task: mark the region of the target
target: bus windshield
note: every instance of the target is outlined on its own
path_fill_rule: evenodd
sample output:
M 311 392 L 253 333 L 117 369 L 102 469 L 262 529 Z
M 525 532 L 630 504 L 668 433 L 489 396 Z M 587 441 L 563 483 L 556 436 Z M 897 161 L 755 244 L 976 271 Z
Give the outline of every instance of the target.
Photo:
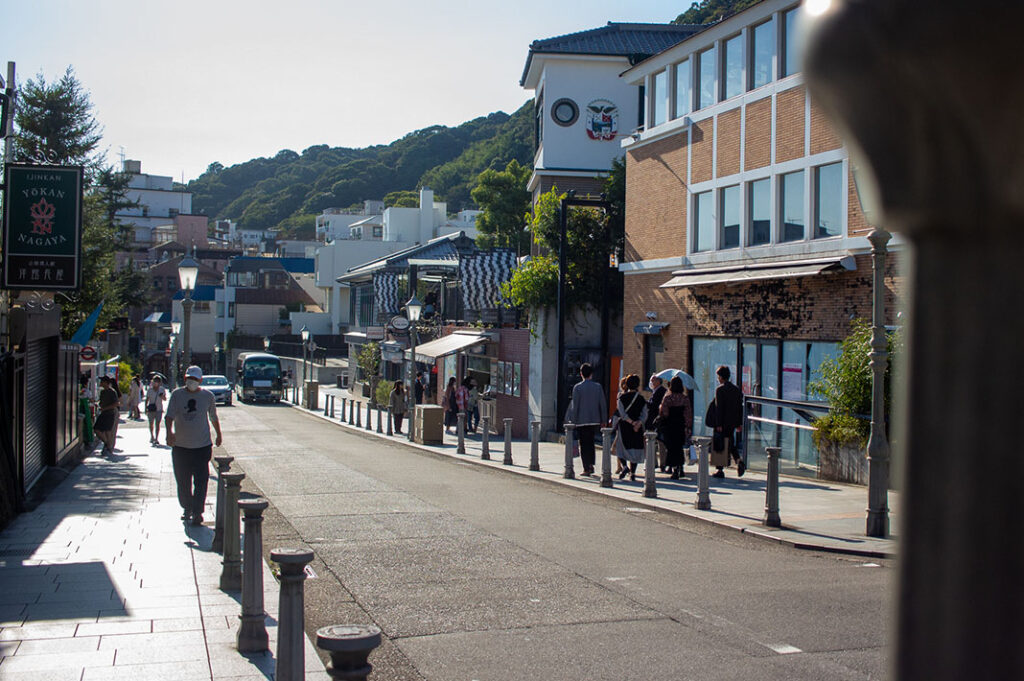
M 257 379 L 275 379 L 280 377 L 280 366 L 278 360 L 268 359 L 250 359 L 245 361 L 243 372 L 244 378 Z

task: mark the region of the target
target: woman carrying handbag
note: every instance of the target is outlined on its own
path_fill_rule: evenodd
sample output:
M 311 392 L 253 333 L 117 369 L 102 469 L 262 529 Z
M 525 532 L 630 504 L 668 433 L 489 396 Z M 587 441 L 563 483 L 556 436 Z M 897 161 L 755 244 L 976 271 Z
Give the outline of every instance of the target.
M 639 394 L 640 378 L 633 373 L 625 379 L 625 390 L 618 399 L 616 414 L 616 455 L 628 463 L 628 467 L 624 466 L 619 475 L 620 480 L 629 472 L 631 481 L 635 481 L 636 465 L 645 459 L 644 425 L 647 415 L 647 401 Z

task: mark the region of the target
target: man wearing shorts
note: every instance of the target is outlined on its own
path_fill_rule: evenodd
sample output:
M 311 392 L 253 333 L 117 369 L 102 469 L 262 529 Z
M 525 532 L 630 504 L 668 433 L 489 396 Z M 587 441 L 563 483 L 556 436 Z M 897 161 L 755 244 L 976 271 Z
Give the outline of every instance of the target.
M 212 446 L 221 446 L 222 438 L 214 396 L 210 391 L 200 388 L 203 373 L 198 366 L 190 366 L 185 373 L 185 387 L 174 389 L 168 402 L 165 420 L 167 444 L 172 447 L 172 461 L 177 487 L 178 499 L 183 511 L 181 518 L 195 527 L 202 524 L 209 476 L 209 464 L 212 454 Z M 211 444 L 210 424 L 217 435 Z

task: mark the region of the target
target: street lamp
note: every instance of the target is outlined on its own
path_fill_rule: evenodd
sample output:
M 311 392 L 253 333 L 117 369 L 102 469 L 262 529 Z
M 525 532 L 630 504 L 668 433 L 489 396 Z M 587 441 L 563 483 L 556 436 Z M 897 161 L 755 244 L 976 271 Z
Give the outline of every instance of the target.
M 300 331 L 300 335 L 302 343 L 303 356 L 302 375 L 303 387 L 305 388 L 307 377 L 307 371 L 306 367 L 308 343 L 310 336 L 310 332 L 306 326 L 304 325 Z
M 171 329 L 172 333 L 170 337 L 171 349 L 171 388 L 177 387 L 178 354 L 180 350 L 179 340 L 183 322 L 175 320 L 171 322 Z
M 421 315 L 423 306 L 413 291 L 412 296 L 406 304 L 406 311 L 409 322 L 410 348 L 411 355 L 409 388 L 407 396 L 408 410 L 410 415 L 410 419 L 407 425 L 407 439 L 412 441 L 415 422 L 415 387 L 414 383 L 416 379 L 416 327 Z
M 271 346 L 271 340 L 269 336 L 265 336 L 263 340 L 263 343 L 265 351 L 269 353 Z
M 214 372 L 215 374 L 219 366 L 219 357 L 221 352 L 221 348 L 220 344 L 215 344 L 213 351 L 214 353 L 212 361 L 213 374 Z
M 884 398 L 884 378 L 888 363 L 888 347 L 885 329 L 885 288 L 884 281 L 887 244 L 892 236 L 886 231 L 875 227 L 877 196 L 873 177 L 865 175 L 858 164 L 851 161 L 851 169 L 858 196 L 867 224 L 874 227 L 867 237 L 871 244 L 872 267 L 873 273 L 872 300 L 871 348 L 868 354 L 872 376 L 871 422 L 867 447 L 868 471 L 868 506 L 866 524 L 866 535 L 873 537 L 887 537 L 889 533 L 888 489 L 890 480 L 890 447 L 886 436 Z
M 191 365 L 191 347 L 190 334 L 191 312 L 193 305 L 191 294 L 195 287 L 199 269 L 199 264 L 187 254 L 178 266 L 178 273 L 181 287 L 184 291 L 183 307 L 184 329 L 184 362 L 186 367 Z

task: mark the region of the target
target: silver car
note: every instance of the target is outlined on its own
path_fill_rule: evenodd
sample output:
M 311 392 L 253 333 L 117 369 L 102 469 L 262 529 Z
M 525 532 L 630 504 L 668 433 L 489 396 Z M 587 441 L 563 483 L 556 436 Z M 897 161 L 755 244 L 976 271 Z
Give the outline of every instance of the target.
M 202 387 L 210 391 L 214 396 L 217 403 L 230 406 L 232 403 L 232 386 L 225 376 L 221 375 L 205 375 L 202 381 Z

